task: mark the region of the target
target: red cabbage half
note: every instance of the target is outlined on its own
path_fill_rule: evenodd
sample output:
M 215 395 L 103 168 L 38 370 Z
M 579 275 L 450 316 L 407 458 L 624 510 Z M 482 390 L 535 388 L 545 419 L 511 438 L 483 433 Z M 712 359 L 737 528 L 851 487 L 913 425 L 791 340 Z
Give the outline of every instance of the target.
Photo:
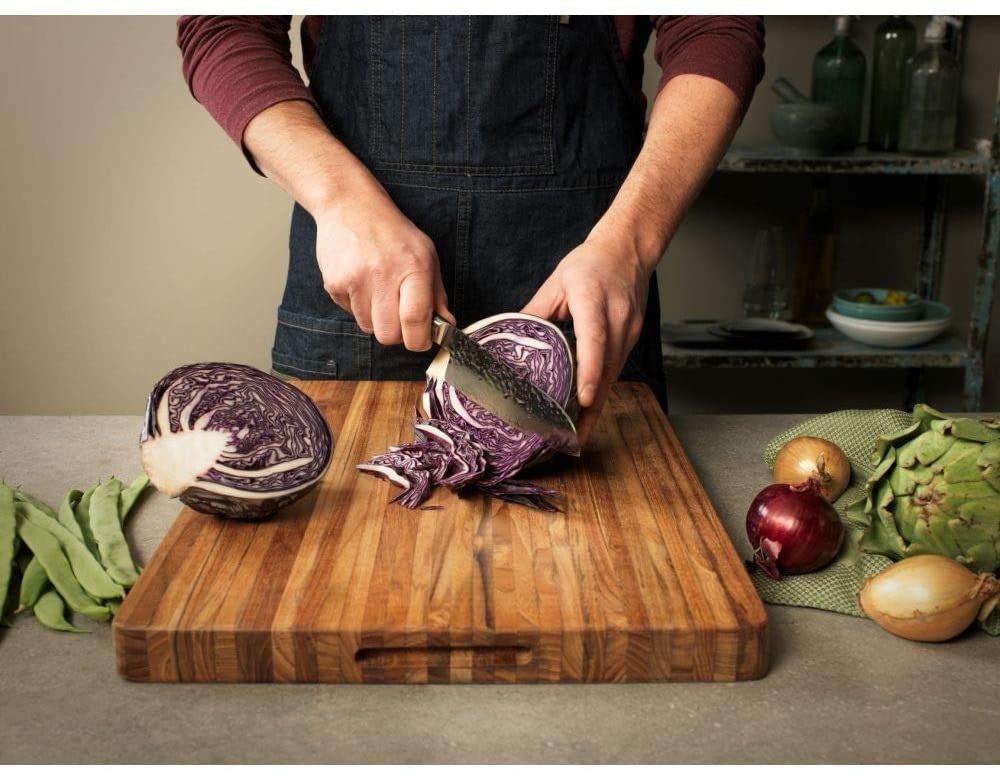
M 393 448 L 358 467 L 361 471 L 381 476 L 405 490 L 393 500 L 415 510 L 427 499 L 436 484 L 455 490 L 477 490 L 492 496 L 554 511 L 559 493 L 515 478 L 524 468 L 548 457 L 552 452 L 541 437 L 514 428 L 443 381 L 449 354 L 442 348 L 427 370 L 427 381 L 421 405 L 423 416 L 418 418 L 414 442 Z M 527 314 L 513 313 L 488 317 L 464 329 L 466 334 L 566 407 L 572 416 L 575 409 L 573 356 L 566 338 L 553 323 Z
M 333 444 L 327 424 L 313 401 L 298 389 L 274 376 L 245 365 L 225 363 L 197 363 L 173 369 L 154 386 L 148 399 L 140 447 L 142 463 L 153 485 L 165 495 L 178 498 L 196 511 L 244 519 L 260 519 L 304 496 L 320 480 L 330 463 Z

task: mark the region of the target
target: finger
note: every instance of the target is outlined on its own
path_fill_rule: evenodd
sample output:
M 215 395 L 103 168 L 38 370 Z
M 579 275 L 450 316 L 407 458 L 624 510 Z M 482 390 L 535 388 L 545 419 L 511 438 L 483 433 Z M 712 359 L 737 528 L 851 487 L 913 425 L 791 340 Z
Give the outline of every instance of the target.
M 550 278 L 538 290 L 529 302 L 522 308 L 521 313 L 533 315 L 547 320 L 564 320 L 568 318 L 568 314 L 561 308 L 561 292 L 557 283 Z
M 417 273 L 408 275 L 401 284 L 399 290 L 399 320 L 402 337 L 405 348 L 411 351 L 426 351 L 431 346 L 431 319 L 434 308 L 433 284 L 429 276 Z
M 630 348 L 631 326 L 628 320 L 617 323 L 609 317 L 607 321 L 608 338 L 605 349 L 605 353 L 601 378 L 594 397 L 590 405 L 582 411 L 577 429 L 581 445 L 586 443 L 603 409 L 612 388 L 622 370 Z
M 570 312 L 572 316 L 577 350 L 577 395 L 580 406 L 585 408 L 593 404 L 605 367 L 605 359 L 607 355 L 608 328 L 605 305 L 596 298 L 584 295 L 570 300 Z
M 392 290 L 379 292 L 373 295 L 371 306 L 371 321 L 374 334 L 379 343 L 385 346 L 399 344 L 402 340 L 399 313 L 399 294 L 398 287 L 394 287 Z
M 346 306 L 342 306 L 354 316 L 355 321 L 363 333 L 371 334 L 373 330 L 371 311 L 371 302 L 369 297 L 366 293 L 358 292 L 350 294 Z

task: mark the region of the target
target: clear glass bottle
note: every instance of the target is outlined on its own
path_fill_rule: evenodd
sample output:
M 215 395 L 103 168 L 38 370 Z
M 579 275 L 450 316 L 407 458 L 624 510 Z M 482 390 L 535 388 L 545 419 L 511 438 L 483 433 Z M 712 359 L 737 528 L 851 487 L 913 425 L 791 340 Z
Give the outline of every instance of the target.
M 924 46 L 907 62 L 903 111 L 901 117 L 899 147 L 902 151 L 917 154 L 944 154 L 954 149 L 955 143 L 960 82 L 958 62 L 945 47 L 948 23 L 958 23 L 948 17 L 935 16 L 927 26 Z
M 859 143 L 864 98 L 866 61 L 863 53 L 850 37 L 850 16 L 836 16 L 834 38 L 814 56 L 812 74 L 812 101 L 835 104 L 843 109 L 848 122 L 847 135 L 842 143 L 841 147 L 852 147 Z
M 891 16 L 876 28 L 873 49 L 873 63 L 872 86 L 868 144 L 871 149 L 881 151 L 893 151 L 897 149 L 905 83 L 906 63 L 915 51 L 916 35 L 914 26 L 903 16 Z

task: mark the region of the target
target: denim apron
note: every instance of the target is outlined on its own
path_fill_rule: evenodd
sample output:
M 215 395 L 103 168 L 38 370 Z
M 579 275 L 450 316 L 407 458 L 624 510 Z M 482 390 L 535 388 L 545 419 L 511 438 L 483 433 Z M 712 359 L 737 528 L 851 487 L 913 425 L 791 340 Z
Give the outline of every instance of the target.
M 327 127 L 374 173 L 401 211 L 431 238 L 437 249 L 450 307 L 462 327 L 492 314 L 521 310 L 568 252 L 579 245 L 609 206 L 640 149 L 645 114 L 643 100 L 633 92 L 611 17 L 359 17 L 326 17 L 317 48 L 310 86 Z M 279 373 L 301 379 L 420 380 L 433 352 L 407 352 L 403 346 L 382 346 L 327 296 L 315 257 L 316 226 L 310 215 L 296 204 L 292 215 L 289 269 L 272 352 L 273 369 Z M 658 295 L 654 276 L 641 338 L 623 368 L 622 379 L 648 382 L 665 405 Z M 559 323 L 570 334 L 572 323 Z

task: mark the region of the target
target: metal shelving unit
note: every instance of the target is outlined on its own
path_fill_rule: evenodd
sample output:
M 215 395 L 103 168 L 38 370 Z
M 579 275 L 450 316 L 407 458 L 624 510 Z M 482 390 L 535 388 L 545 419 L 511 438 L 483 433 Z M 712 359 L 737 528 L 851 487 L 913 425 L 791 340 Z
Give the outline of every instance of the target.
M 985 179 L 983 227 L 976 271 L 968 332 L 964 337 L 952 335 L 913 349 L 880 349 L 856 343 L 827 328 L 818 328 L 810 347 L 792 350 L 728 350 L 716 348 L 695 348 L 673 345 L 666 340 L 678 330 L 674 325 L 664 324 L 663 360 L 667 368 L 727 367 L 732 368 L 766 367 L 807 368 L 903 368 L 909 370 L 904 404 L 908 408 L 922 397 L 922 372 L 927 368 L 964 368 L 964 409 L 970 411 L 980 411 L 986 343 L 995 291 L 1000 245 L 1000 89 L 994 108 L 992 145 L 989 156 L 964 150 L 940 157 L 858 151 L 828 156 L 797 156 L 780 147 L 732 148 L 721 161 L 718 172 L 827 175 L 902 175 L 922 177 L 924 185 L 924 217 L 922 246 L 919 258 L 915 291 L 926 299 L 936 300 L 939 296 L 946 208 L 946 178 L 957 176 L 977 176 Z

